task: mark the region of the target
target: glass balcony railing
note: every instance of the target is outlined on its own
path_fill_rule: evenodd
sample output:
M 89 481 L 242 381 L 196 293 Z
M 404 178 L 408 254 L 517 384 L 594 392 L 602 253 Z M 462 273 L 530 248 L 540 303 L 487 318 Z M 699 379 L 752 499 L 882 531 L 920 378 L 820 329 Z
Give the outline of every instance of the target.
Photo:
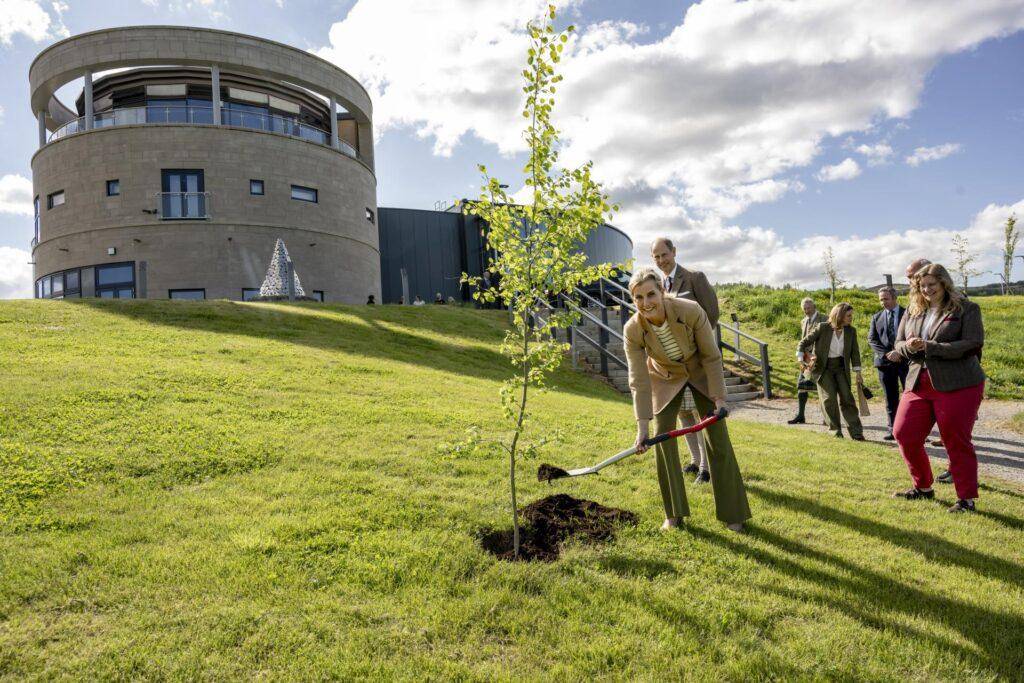
M 154 124 L 186 124 L 211 125 L 213 121 L 213 111 L 211 107 L 191 106 L 147 106 L 123 108 L 94 114 L 94 129 L 116 126 Z M 295 118 L 263 113 L 221 109 L 221 124 L 226 125 L 278 133 L 329 146 L 330 132 L 300 122 Z M 47 142 L 52 142 L 72 134 L 85 131 L 84 116 L 69 122 L 51 133 Z M 356 150 L 347 142 L 339 140 L 340 151 L 353 158 L 359 158 Z
M 210 218 L 209 209 L 209 192 L 162 192 L 157 194 L 159 201 L 159 219 L 164 220 L 200 220 Z

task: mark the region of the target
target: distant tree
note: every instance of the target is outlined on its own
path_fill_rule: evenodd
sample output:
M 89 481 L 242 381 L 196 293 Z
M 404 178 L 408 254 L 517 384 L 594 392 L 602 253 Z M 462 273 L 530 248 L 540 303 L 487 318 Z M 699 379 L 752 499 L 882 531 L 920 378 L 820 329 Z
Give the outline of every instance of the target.
M 1014 257 L 1017 245 L 1020 239 L 1020 231 L 1016 229 L 1016 219 L 1013 213 L 1007 219 L 1004 230 L 1003 272 L 1002 282 L 1004 294 L 1008 293 L 1008 289 L 1012 280 L 1012 270 Z
M 510 309 L 511 325 L 500 351 L 509 358 L 517 372 L 503 384 L 500 394 L 504 414 L 512 426 L 508 444 L 500 443 L 508 457 L 515 558 L 519 556 L 520 542 L 516 495 L 516 456 L 536 450 L 521 440 L 527 423 L 529 387 L 544 387 L 545 379 L 559 364 L 568 346 L 553 339 L 554 329 L 569 327 L 579 316 L 561 307 L 536 315 L 543 305 L 562 296 L 575 300 L 574 289 L 611 275 L 615 268 L 612 264 L 589 265 L 580 248 L 592 231 L 611 218 L 609 212 L 618 208 L 609 205 L 600 185 L 591 178 L 591 161 L 573 170 L 558 167 L 559 135 L 550 120 L 558 82 L 563 78 L 554 71 L 573 26 L 558 34 L 554 29 L 555 8 L 549 5 L 548 22 L 543 26 L 531 23 L 528 28 L 531 42 L 527 55 L 527 66 L 522 72 L 526 102 L 522 114 L 526 121 L 524 136 L 530 154 L 523 169 L 529 201 L 520 205 L 505 192 L 508 185 L 489 175 L 485 166 L 478 166 L 484 181 L 479 198 L 466 204 L 466 211 L 484 219 L 489 227 L 486 235 L 489 271 L 498 274 L 498 283 L 487 289 L 478 287 L 481 278 L 462 274 L 462 281 L 477 290 L 473 296 L 484 303 L 499 300 Z
M 969 285 L 969 280 L 985 272 L 975 268 L 972 264 L 976 262 L 977 256 L 969 251 L 968 241 L 965 237 L 958 233 L 953 236 L 953 245 L 951 249 L 954 259 L 955 266 L 954 271 L 959 277 L 962 289 L 965 293 Z
M 828 280 L 830 289 L 830 307 L 835 305 L 836 292 L 838 288 L 843 286 L 845 282 L 839 274 L 835 262 L 833 249 L 829 247 L 823 252 L 824 272 Z

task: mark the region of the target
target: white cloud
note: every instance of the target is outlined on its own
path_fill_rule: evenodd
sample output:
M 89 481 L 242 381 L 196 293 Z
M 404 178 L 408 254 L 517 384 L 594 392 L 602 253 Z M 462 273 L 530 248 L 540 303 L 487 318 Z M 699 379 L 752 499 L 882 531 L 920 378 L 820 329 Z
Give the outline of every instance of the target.
M 947 157 L 962 150 L 962 146 L 958 143 L 946 143 L 941 145 L 930 147 L 917 147 L 912 154 L 906 157 L 905 162 L 911 166 L 916 167 L 925 162 L 937 160 Z
M 875 166 L 887 163 L 894 154 L 894 149 L 887 143 L 881 142 L 872 145 L 862 144 L 856 147 L 856 152 L 866 157 L 869 166 Z
M 0 299 L 23 298 L 32 298 L 32 268 L 29 262 L 32 256 L 27 251 L 10 247 L 0 247 Z
M 1001 244 L 1003 225 L 1010 214 L 1024 215 L 1024 198 L 1012 205 L 989 205 L 975 215 L 967 226 L 912 228 L 870 237 L 814 234 L 789 242 L 775 231 L 757 226 L 745 228 L 733 225 L 700 223 L 689 220 L 676 204 L 653 199 L 641 208 L 624 212 L 623 219 L 652 227 L 633 234 L 637 264 L 650 264 L 649 249 L 651 240 L 658 234 L 667 234 L 677 243 L 680 262 L 705 271 L 713 282 L 750 281 L 778 286 L 787 283 L 803 287 L 820 287 L 825 285 L 822 264 L 822 252 L 832 246 L 840 273 L 848 281 L 866 286 L 881 283 L 886 272 L 899 279 L 909 261 L 922 256 L 949 266 L 952 261 L 949 249 L 954 234 L 964 234 L 972 251 L 979 255 L 978 268 L 984 271 L 1001 270 Z M 979 277 L 978 282 L 993 280 L 995 276 Z
M 51 17 L 36 0 L 3 0 L 0 4 L 0 45 L 10 45 L 14 36 L 20 33 L 32 40 L 38 42 L 51 36 Z
M 640 42 L 647 28 L 636 23 L 607 21 L 583 27 L 566 48 L 555 118 L 564 138 L 563 161 L 571 165 L 594 159 L 596 175 L 621 203 L 635 186 L 663 189 L 679 203 L 681 211 L 699 220 L 735 216 L 756 201 L 773 201 L 794 188 L 792 173 L 813 163 L 826 139 L 870 130 L 881 121 L 906 117 L 916 108 L 927 74 L 941 57 L 1024 28 L 1024 6 L 1020 2 L 940 0 L 760 0 L 704 0 L 688 8 L 680 23 L 660 41 Z M 433 142 L 435 154 L 449 155 L 467 134 L 494 144 L 504 154 L 523 151 L 520 71 L 526 45 L 525 24 L 544 10 L 546 0 L 511 3 L 500 0 L 454 0 L 426 5 L 415 0 L 358 0 L 344 19 L 331 25 L 329 45 L 315 52 L 346 69 L 366 85 L 373 99 L 376 132 L 405 127 Z M 878 146 L 862 152 L 871 164 L 892 154 Z M 641 226 L 622 225 L 629 232 Z
M 819 171 L 816 176 L 819 181 L 826 182 L 830 182 L 840 180 L 848 180 L 856 177 L 861 174 L 861 169 L 858 163 L 852 158 L 847 158 L 838 164 L 834 165 L 823 166 Z
M 29 216 L 33 216 L 33 208 L 32 181 L 23 176 L 14 174 L 6 174 L 0 178 L 0 213 L 6 213 Z

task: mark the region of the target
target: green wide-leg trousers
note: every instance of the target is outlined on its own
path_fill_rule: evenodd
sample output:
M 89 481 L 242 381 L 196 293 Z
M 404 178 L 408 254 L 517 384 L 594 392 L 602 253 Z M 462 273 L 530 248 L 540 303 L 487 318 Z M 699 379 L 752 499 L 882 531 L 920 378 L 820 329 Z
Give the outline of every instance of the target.
M 720 421 L 705 429 L 701 434 L 706 443 L 712 487 L 715 499 L 717 518 L 727 524 L 743 522 L 752 518 L 742 478 L 728 432 L 726 421 Z M 677 439 L 671 439 L 655 446 L 658 478 L 667 519 L 689 516 L 689 510 L 679 458 Z M 683 398 L 682 389 L 655 417 L 655 432 L 659 434 L 676 429 L 676 421 Z M 706 415 L 714 410 L 714 403 L 691 385 L 691 389 L 699 414 Z

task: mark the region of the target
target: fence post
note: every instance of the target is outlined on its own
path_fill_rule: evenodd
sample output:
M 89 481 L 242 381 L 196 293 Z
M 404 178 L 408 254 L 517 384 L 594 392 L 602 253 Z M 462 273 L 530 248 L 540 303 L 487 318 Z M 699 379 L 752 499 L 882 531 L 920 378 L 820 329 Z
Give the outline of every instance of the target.
M 769 360 L 767 344 L 760 344 L 760 351 L 762 371 L 763 381 L 763 389 L 764 397 L 768 399 L 773 398 L 770 373 L 771 369 Z
M 738 362 L 740 359 L 740 345 L 741 341 L 740 330 L 740 322 L 738 319 L 734 321 L 735 327 L 735 343 L 734 352 L 735 358 Z
M 600 371 L 603 376 L 608 377 L 608 362 L 607 358 L 609 337 L 607 330 L 608 320 L 608 316 L 607 307 L 602 304 L 601 309 L 601 321 L 603 326 L 599 330 L 599 341 L 601 349 L 600 358 Z

